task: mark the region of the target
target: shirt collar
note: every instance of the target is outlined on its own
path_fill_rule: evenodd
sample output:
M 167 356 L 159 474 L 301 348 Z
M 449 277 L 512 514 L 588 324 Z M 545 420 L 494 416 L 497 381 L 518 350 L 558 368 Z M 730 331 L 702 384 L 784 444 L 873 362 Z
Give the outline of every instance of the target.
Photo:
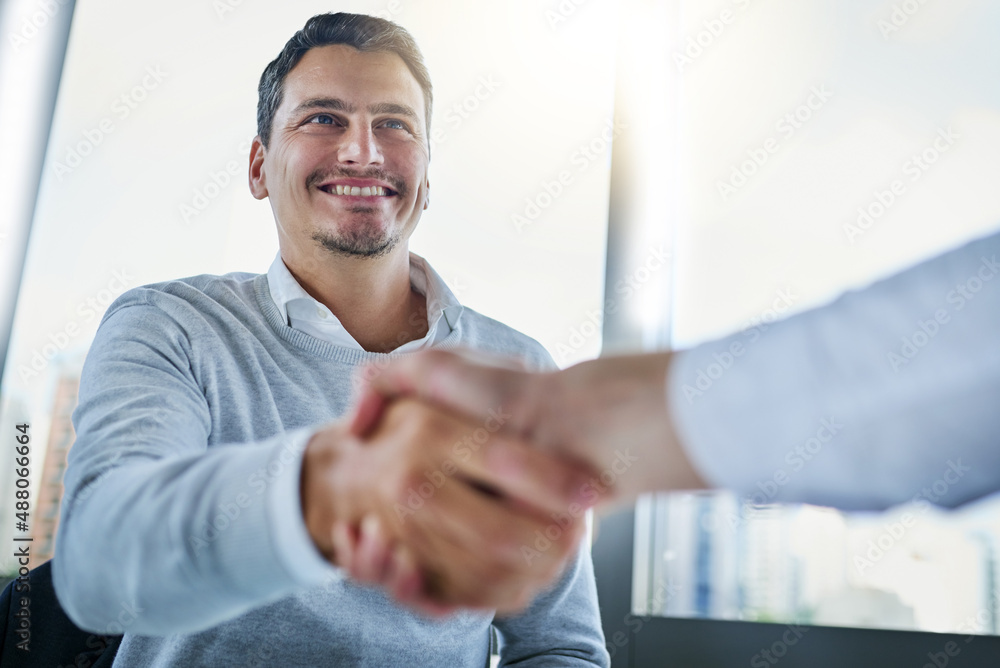
M 428 334 L 424 339 L 409 342 L 400 347 L 398 351 L 414 349 L 440 341 L 456 327 L 463 308 L 458 300 L 439 275 L 424 258 L 409 252 L 410 285 L 419 293 L 425 296 L 428 327 Z M 279 251 L 268 269 L 267 276 L 270 295 L 286 324 L 296 326 L 289 317 L 289 305 L 303 299 L 313 307 L 312 311 L 321 310 L 330 314 L 323 326 L 337 328 L 346 335 L 343 327 L 327 307 L 307 293 L 284 264 Z

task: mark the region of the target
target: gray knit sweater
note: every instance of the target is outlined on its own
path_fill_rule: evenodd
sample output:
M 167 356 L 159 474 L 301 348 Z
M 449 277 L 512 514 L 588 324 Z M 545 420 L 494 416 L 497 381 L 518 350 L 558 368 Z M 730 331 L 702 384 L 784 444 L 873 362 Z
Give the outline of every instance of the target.
M 126 633 L 114 666 L 486 666 L 491 624 L 497 629 L 503 664 L 543 666 L 608 665 L 589 556 L 584 549 L 553 589 L 539 597 L 523 615 L 503 619 L 480 613 L 461 613 L 440 621 L 429 620 L 397 606 L 377 589 L 356 586 L 320 559 L 305 530 L 299 507 L 299 472 L 303 446 L 315 428 L 346 413 L 352 397 L 352 375 L 359 365 L 389 356 L 338 347 L 286 326 L 270 296 L 265 275 L 198 276 L 134 289 L 122 295 L 106 312 L 82 372 L 79 405 L 73 417 L 78 439 L 70 452 L 54 568 L 57 595 L 75 623 L 99 633 Z M 551 358 L 537 342 L 466 307 L 442 347 L 464 346 L 521 357 L 534 369 L 551 368 Z

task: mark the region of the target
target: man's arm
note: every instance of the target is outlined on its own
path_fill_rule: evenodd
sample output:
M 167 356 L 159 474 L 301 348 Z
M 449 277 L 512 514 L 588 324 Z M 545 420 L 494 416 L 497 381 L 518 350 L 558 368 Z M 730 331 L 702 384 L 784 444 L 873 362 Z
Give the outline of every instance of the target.
M 397 360 L 370 377 L 352 421 L 352 431 L 362 431 L 375 422 L 393 397 L 414 396 L 469 416 L 485 415 L 486 407 L 502 407 L 509 416 L 504 429 L 541 449 L 584 464 L 593 471 L 582 492 L 593 504 L 600 500 L 627 501 L 644 492 L 660 489 L 700 489 L 706 487 L 680 442 L 667 407 L 665 378 L 674 356 L 670 353 L 601 359 L 582 363 L 561 371 L 537 374 L 499 365 L 472 352 L 459 353 L 434 350 Z
M 207 447 L 212 427 L 205 391 L 193 371 L 191 345 L 183 329 L 160 309 L 138 302 L 112 311 L 100 328 L 85 367 L 76 419 L 77 441 L 71 451 L 55 565 L 56 590 L 71 617 L 82 627 L 103 631 L 114 625 L 124 609 L 132 611 L 129 632 L 156 635 L 202 630 L 305 586 L 321 583 L 331 575 L 333 520 L 357 522 L 362 514 L 379 514 L 394 537 L 404 532 L 425 570 L 445 569 L 452 553 L 472 554 L 464 542 L 511 544 L 511 553 L 544 522 L 545 498 L 561 500 L 575 486 L 570 469 L 500 435 L 459 454 L 448 482 L 425 503 L 431 511 L 398 515 L 435 463 L 415 455 L 441 454 L 477 428 L 422 405 L 398 406 L 387 421 L 363 443 L 338 425 L 294 431 L 261 441 Z M 512 554 L 491 552 L 457 570 L 464 576 L 435 592 L 445 602 L 488 607 L 525 605 L 529 594 L 549 580 L 573 544 L 573 531 L 531 569 Z M 500 573 L 496 586 L 483 587 L 480 582 Z M 425 448 L 426 440 L 437 440 L 438 450 Z M 522 497 L 540 501 L 516 503 Z M 249 414 L 231 418 L 253 420 Z
M 81 377 L 80 402 L 74 416 L 77 439 L 70 453 L 54 565 L 55 586 L 62 604 L 77 625 L 102 633 L 115 624 L 124 609 L 136 612 L 126 631 L 154 635 L 189 632 L 207 628 L 310 583 L 322 581 L 329 573 L 301 525 L 286 511 L 297 508 L 299 463 L 308 431 L 292 432 L 258 442 L 207 448 L 211 424 L 206 399 L 190 368 L 190 344 L 181 328 L 157 307 L 135 304 L 110 313 L 97 333 Z
M 950 508 L 1000 490 L 1000 311 L 1000 234 L 992 234 L 857 291 L 847 293 L 830 304 L 771 325 L 766 331 L 750 330 L 677 354 L 669 378 L 670 411 L 681 439 L 699 471 L 710 481 L 761 501 L 805 502 L 851 509 L 878 509 L 918 499 Z M 698 376 L 719 371 L 710 365 L 739 342 L 744 350 L 702 393 Z
M 405 393 L 476 416 L 484 406 L 503 405 L 514 415 L 508 426 L 540 447 L 578 457 L 603 470 L 620 450 L 619 468 L 631 461 L 640 472 L 618 477 L 612 493 L 623 499 L 651 489 L 686 489 L 707 483 L 774 501 L 802 501 L 851 508 L 881 508 L 919 497 L 950 507 L 1000 489 L 1000 410 L 1000 235 L 996 233 L 842 298 L 830 305 L 683 352 L 594 360 L 554 374 L 534 375 L 482 365 L 457 354 L 434 351 L 392 364 L 375 376 L 357 414 L 356 426 L 373 421 L 385 400 Z M 949 483 L 948 494 L 923 494 L 923 488 L 940 478 Z

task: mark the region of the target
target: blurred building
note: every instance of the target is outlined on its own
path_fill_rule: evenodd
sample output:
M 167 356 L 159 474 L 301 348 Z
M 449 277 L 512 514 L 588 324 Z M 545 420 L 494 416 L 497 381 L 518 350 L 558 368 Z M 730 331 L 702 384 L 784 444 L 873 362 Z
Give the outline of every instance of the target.
M 642 573 L 649 591 L 637 590 L 637 612 L 673 617 L 704 618 L 962 633 L 996 633 L 998 567 L 995 555 L 1000 526 L 996 511 L 998 498 L 986 504 L 973 519 L 987 517 L 991 522 L 965 520 L 960 514 L 906 505 L 883 513 L 846 514 L 834 509 L 802 505 L 750 505 L 727 493 L 661 494 L 641 503 L 636 516 L 650 529 L 635 570 Z M 670 591 L 669 597 L 655 596 L 655 590 Z M 637 531 L 636 555 L 641 550 Z
M 65 373 L 57 379 L 53 400 L 49 433 L 41 479 L 35 504 L 32 525 L 33 544 L 31 565 L 32 569 L 52 558 L 55 546 L 55 537 L 59 520 L 60 504 L 63 493 L 63 476 L 66 468 L 67 454 L 75 439 L 75 432 L 70 418 L 77 404 L 80 378 L 78 373 Z
M 14 449 L 9 449 L 10 457 L 4 457 L 0 462 L 0 489 L 3 493 L 0 503 L 0 536 L 5 545 L 10 545 L 12 537 L 25 535 L 16 531 L 15 523 L 16 519 L 15 512 L 16 468 L 14 460 Z M 26 402 L 19 396 L 4 396 L 0 405 L 0 434 L 16 435 L 15 425 L 27 423 L 28 410 Z M 18 566 L 13 556 L 13 550 L 4 550 L 0 555 L 0 574 L 15 574 Z

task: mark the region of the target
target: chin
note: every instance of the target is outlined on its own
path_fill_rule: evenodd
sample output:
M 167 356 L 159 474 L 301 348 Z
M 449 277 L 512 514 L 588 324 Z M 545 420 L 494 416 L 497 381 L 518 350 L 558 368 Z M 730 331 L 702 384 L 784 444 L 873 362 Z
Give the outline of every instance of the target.
M 312 237 L 321 247 L 330 252 L 342 256 L 373 258 L 384 257 L 393 251 L 399 244 L 401 240 L 401 235 L 374 234 L 366 233 L 362 230 L 358 230 L 357 233 L 340 234 L 318 233 Z

